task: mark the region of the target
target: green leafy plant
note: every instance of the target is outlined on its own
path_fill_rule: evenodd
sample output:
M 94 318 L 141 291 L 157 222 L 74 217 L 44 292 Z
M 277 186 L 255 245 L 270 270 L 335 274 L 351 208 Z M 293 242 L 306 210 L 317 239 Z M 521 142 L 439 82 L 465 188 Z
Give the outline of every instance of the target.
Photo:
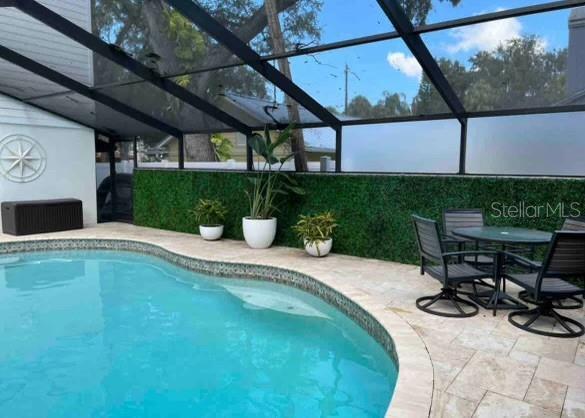
M 255 134 L 249 138 L 248 145 L 254 150 L 256 154 L 264 160 L 262 167 L 257 170 L 255 175 L 249 178 L 251 185 L 250 189 L 246 191 L 249 201 L 250 217 L 256 219 L 266 219 L 271 218 L 278 208 L 284 198 L 290 194 L 302 195 L 305 193 L 296 180 L 282 171 L 283 165 L 294 157 L 294 152 L 282 158 L 277 157 L 276 152 L 279 147 L 290 142 L 293 125 L 289 126 L 281 132 L 273 142 L 267 127 L 263 135 Z
M 195 207 L 191 211 L 199 225 L 210 226 L 215 226 L 223 224 L 228 211 L 220 200 L 200 199 Z
M 299 219 L 296 225 L 292 227 L 298 237 L 305 245 L 316 246 L 317 250 L 320 256 L 319 246 L 314 244 L 325 241 L 331 238 L 337 225 L 335 217 L 332 212 L 328 211 L 314 215 L 300 215 Z
M 219 134 L 215 134 L 211 136 L 211 141 L 214 147 L 215 153 L 219 161 L 226 161 L 232 158 L 233 150 L 233 145 L 229 138 Z

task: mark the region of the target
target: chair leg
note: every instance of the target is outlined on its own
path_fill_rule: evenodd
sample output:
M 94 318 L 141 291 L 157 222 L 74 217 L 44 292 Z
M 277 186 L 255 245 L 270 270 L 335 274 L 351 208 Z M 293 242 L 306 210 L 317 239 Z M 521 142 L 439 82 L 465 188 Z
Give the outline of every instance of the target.
M 482 279 L 478 279 L 480 280 L 473 281 L 472 284 L 472 291 L 469 291 L 461 290 L 461 285 L 459 284 L 457 288 L 458 292 L 459 295 L 470 296 L 477 296 L 478 292 L 477 286 L 485 287 L 487 289 L 494 289 L 494 285 L 491 284 L 486 282 Z
M 424 312 L 431 314 L 440 316 L 458 318 L 471 317 L 475 315 L 479 312 L 479 308 L 474 304 L 458 296 L 456 289 L 450 288 L 443 288 L 440 293 L 432 296 L 427 296 L 419 298 L 416 301 L 417 308 Z M 456 313 L 436 310 L 430 308 L 431 306 L 440 301 L 448 301 L 450 305 L 454 307 L 457 311 Z
M 565 310 L 580 309 L 584 306 L 583 301 L 577 297 L 572 296 L 561 300 L 557 300 L 553 302 L 553 309 Z M 539 304 L 534 299 L 528 292 L 524 290 L 518 294 L 519 299 L 525 302 L 537 305 Z
M 546 336 L 564 338 L 574 338 L 579 337 L 585 334 L 585 326 L 576 320 L 561 315 L 555 311 L 552 301 L 548 300 L 539 304 L 535 309 L 511 312 L 508 316 L 508 319 L 511 324 L 523 330 L 533 333 Z M 535 321 L 542 317 L 549 317 L 554 319 L 566 332 L 552 332 L 540 330 L 532 327 Z M 520 317 L 525 317 L 528 316 L 527 320 L 521 322 Z
M 497 314 L 497 306 L 500 296 L 500 280 L 502 280 L 498 278 L 496 282 L 496 284 L 494 294 L 494 299 L 495 297 L 493 308 L 492 316 L 494 316 L 494 318 Z

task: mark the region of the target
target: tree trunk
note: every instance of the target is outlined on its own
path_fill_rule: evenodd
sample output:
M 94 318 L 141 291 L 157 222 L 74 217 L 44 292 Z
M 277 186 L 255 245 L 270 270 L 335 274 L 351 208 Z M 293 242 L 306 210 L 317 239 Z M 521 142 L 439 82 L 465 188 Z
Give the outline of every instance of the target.
M 277 9 L 276 0 L 265 0 L 265 6 L 268 26 L 272 43 L 273 53 L 278 54 L 285 52 L 285 44 Z M 302 172 L 308 171 L 308 166 L 305 149 L 304 137 L 301 129 L 293 131 L 291 138 L 291 148 L 294 153 L 295 169 Z M 289 121 L 294 124 L 300 124 L 300 114 L 298 104 L 286 94 L 286 104 L 289 116 Z M 287 58 L 278 59 L 278 65 L 280 70 L 286 77 L 292 81 L 292 74 L 289 62 Z
M 158 71 L 162 74 L 182 74 L 184 70 L 175 54 L 176 43 L 170 40 L 165 32 L 168 23 L 165 16 L 166 4 L 160 0 L 145 0 L 142 9 L 142 14 L 148 29 L 148 43 L 153 52 L 161 57 L 157 65 Z M 210 140 L 210 135 L 185 135 L 186 160 L 195 161 L 215 161 L 216 157 L 213 145 Z M 244 25 L 234 32 L 243 42 L 249 42 L 266 28 L 268 21 L 268 15 L 265 11 L 265 6 L 253 13 Z M 211 47 L 208 52 L 207 59 L 197 67 L 202 68 L 208 68 L 231 61 L 235 56 L 225 47 Z M 201 98 L 206 98 L 209 83 L 212 73 L 208 72 L 193 76 L 193 84 L 188 88 Z M 276 15 L 296 4 L 297 0 L 272 0 L 269 5 L 274 8 Z M 197 124 L 203 129 L 209 128 L 211 119 L 202 112 L 198 112 Z M 193 109 L 184 104 L 179 118 L 188 118 L 193 120 Z M 305 160 L 305 169 L 301 166 L 299 171 L 306 171 L 306 161 L 304 151 L 304 144 L 301 134 L 302 150 L 302 155 Z M 291 117 L 291 121 L 299 121 L 298 107 L 295 107 L 297 118 Z M 290 68 L 287 76 L 290 76 Z
M 211 144 L 211 135 L 207 134 L 190 134 L 184 136 L 186 156 L 187 154 L 189 156 L 188 161 L 217 161 L 217 159 L 213 145 L 210 147 L 207 145 Z

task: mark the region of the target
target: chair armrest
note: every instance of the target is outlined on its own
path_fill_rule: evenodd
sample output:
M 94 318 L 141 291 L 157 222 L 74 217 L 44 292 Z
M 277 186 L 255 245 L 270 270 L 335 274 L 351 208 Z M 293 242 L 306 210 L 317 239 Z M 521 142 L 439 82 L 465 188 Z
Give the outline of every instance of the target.
M 498 253 L 498 251 L 483 250 L 475 251 L 469 250 L 471 251 L 463 251 L 451 252 L 443 253 L 442 255 L 444 259 L 453 257 L 457 256 L 476 255 L 487 255 L 496 256 Z
M 530 268 L 535 269 L 540 269 L 542 265 L 535 261 L 519 255 L 517 254 L 511 253 L 506 251 L 501 253 L 507 258 L 511 259 L 517 264 L 521 266 Z
M 442 235 L 441 237 L 441 241 L 445 244 L 462 244 L 465 242 L 454 237 L 447 235 Z

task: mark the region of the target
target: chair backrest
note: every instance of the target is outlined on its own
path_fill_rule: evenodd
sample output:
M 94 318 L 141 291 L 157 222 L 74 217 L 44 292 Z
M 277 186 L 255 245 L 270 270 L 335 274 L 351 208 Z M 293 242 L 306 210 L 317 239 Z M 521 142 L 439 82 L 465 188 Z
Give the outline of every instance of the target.
M 443 213 L 443 232 L 448 235 L 451 235 L 452 231 L 457 228 L 474 227 L 480 227 L 485 225 L 484 220 L 483 209 L 446 209 Z
M 539 291 L 542 279 L 548 277 L 581 277 L 585 276 L 585 231 L 556 231 L 553 236 L 539 276 L 540 281 L 536 284 Z
M 562 226 L 562 230 L 565 231 L 585 231 L 585 217 L 568 217 L 570 218 L 566 218 Z
M 416 215 L 412 215 L 413 222 L 419 250 L 421 256 L 437 263 L 442 263 L 443 247 L 437 222 L 430 219 L 420 217 Z

